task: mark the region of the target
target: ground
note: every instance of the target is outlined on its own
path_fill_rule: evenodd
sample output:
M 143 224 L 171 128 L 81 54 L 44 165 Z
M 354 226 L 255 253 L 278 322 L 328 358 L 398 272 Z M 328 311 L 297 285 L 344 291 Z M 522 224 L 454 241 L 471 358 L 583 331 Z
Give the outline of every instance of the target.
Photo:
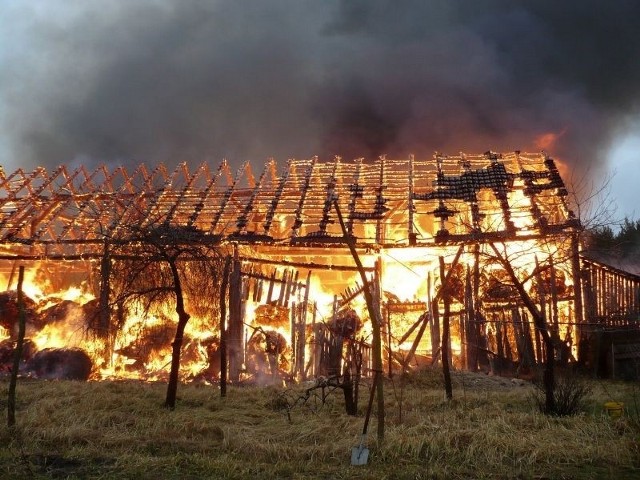
M 454 373 L 454 400 L 445 402 L 440 372 L 428 371 L 385 381 L 386 422 L 384 443 L 376 441 L 377 418 L 375 410 L 365 444 L 370 450 L 369 462 L 363 466 L 350 466 L 351 449 L 359 444 L 366 406 L 366 384 L 356 417 L 345 415 L 342 395 L 329 395 L 324 405 L 300 402 L 288 410 L 278 400 L 285 391 L 289 399 L 303 395 L 307 385 L 297 385 L 286 391 L 281 387 L 230 387 L 227 398 L 221 398 L 215 385 L 180 385 L 177 408 L 172 412 L 162 407 L 166 385 L 160 383 L 120 382 L 18 381 L 17 430 L 0 429 L 0 478 L 191 479 L 227 478 L 318 479 L 524 478 L 619 479 L 640 477 L 640 423 L 637 406 L 640 402 L 638 384 L 597 382 L 581 414 L 571 417 L 549 417 L 538 413 L 531 396 L 534 390 L 529 382 L 480 374 Z M 609 418 L 602 404 L 613 397 L 625 403 L 625 415 L 618 419 Z M 0 400 L 6 405 L 7 382 L 0 383 Z

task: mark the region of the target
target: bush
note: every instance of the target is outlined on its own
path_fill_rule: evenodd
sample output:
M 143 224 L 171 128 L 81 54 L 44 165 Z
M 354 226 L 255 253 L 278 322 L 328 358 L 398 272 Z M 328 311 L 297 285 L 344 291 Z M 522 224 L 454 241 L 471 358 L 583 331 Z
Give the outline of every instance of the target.
M 551 410 L 547 410 L 544 384 L 540 381 L 534 382 L 535 389 L 532 395 L 534 402 L 540 411 L 546 415 L 559 416 L 570 416 L 575 415 L 585 410 L 587 397 L 590 395 L 592 389 L 591 385 L 581 378 L 574 375 L 566 375 L 556 378 L 553 394 L 554 400 L 554 406 Z

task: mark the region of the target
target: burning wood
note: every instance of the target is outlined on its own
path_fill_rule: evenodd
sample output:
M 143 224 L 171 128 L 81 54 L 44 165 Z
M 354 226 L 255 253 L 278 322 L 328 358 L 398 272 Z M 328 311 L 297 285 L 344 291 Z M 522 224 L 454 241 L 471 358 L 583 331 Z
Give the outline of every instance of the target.
M 290 367 L 289 360 L 291 351 L 284 336 L 280 333 L 274 330 L 265 330 L 259 327 L 247 344 L 247 362 L 246 360 L 247 371 L 259 381 L 261 381 L 270 376 L 274 378 L 286 375 Z
M 255 314 L 254 323 L 257 325 L 269 328 L 283 328 L 288 326 L 289 322 L 289 308 L 271 304 L 266 304 L 264 305 L 259 305 L 255 310 Z
M 483 155 L 436 156 L 432 159 L 380 159 L 370 162 L 290 160 L 279 175 L 274 160 L 267 163 L 257 181 L 245 167 L 232 174 L 227 163 L 212 171 L 206 164 L 191 173 L 185 164 L 171 172 L 161 165 L 151 171 L 141 167 L 130 174 L 99 168 L 87 182 L 68 181 L 63 192 L 53 180 L 61 175 L 72 179 L 90 178 L 85 171 L 34 172 L 31 176 L 15 175 L 17 185 L 0 184 L 0 246 L 8 259 L 31 261 L 47 258 L 47 274 L 65 278 L 54 260 L 73 260 L 74 278 L 91 278 L 92 297 L 79 299 L 58 294 L 28 301 L 29 333 L 38 347 L 83 348 L 93 360 L 98 378 L 120 375 L 151 379 L 165 376 L 176 326 L 172 293 L 160 281 L 170 275 L 158 252 L 140 245 L 143 238 L 160 240 L 172 253 L 198 242 L 223 249 L 231 242 L 235 245 L 225 332 L 219 330 L 219 289 L 201 290 L 214 276 L 196 268 L 208 259 L 196 252 L 176 263 L 179 279 L 192 289 L 182 306 L 183 344 L 182 378 L 202 378 L 215 382 L 220 358 L 220 338 L 227 334 L 230 380 L 236 382 L 255 374 L 302 378 L 308 375 L 340 374 L 351 357 L 348 348 L 372 332 L 346 240 L 354 242 L 367 273 L 379 281 L 378 301 L 386 307 L 383 331 L 389 369 L 438 362 L 442 351 L 451 351 L 451 363 L 472 369 L 485 368 L 487 351 L 512 365 L 540 363 L 544 353 L 539 336 L 525 312 L 521 292 L 492 250 L 498 244 L 524 292 L 536 302 L 555 339 L 572 338 L 572 351 L 562 355 L 580 361 L 577 348 L 589 331 L 580 319 L 614 324 L 614 318 L 637 315 L 640 281 L 580 258 L 577 237 L 579 223 L 566 204 L 567 192 L 553 160 L 540 154 L 487 152 Z M 163 300 L 151 310 L 148 304 L 116 300 L 139 258 L 154 266 L 152 275 L 142 275 L 145 291 Z M 11 337 L 16 316 L 15 292 L 0 293 L 0 337 Z M 47 195 L 28 196 L 29 188 L 20 188 L 21 177 L 40 184 Z M 346 213 L 346 235 L 338 228 L 332 201 Z M 451 342 L 442 349 L 439 335 L 450 322 Z M 447 276 L 447 302 L 443 300 L 440 256 Z M 61 282 L 45 282 L 42 275 L 31 275 L 40 288 Z M 367 370 L 367 346 L 362 344 L 363 371 Z M 306 283 L 301 275 L 296 268 L 308 269 Z
M 354 309 L 347 308 L 336 315 L 327 325 L 331 332 L 345 339 L 353 339 L 358 332 L 362 329 L 363 323 Z
M 169 322 L 158 324 L 146 327 L 142 326 L 139 332 L 134 333 L 134 338 L 132 342 L 116 350 L 115 353 L 122 355 L 134 361 L 132 364 L 128 364 L 128 368 L 132 370 L 135 369 L 144 370 L 145 364 L 149 362 L 151 358 L 159 352 L 169 347 L 173 338 L 174 328 Z

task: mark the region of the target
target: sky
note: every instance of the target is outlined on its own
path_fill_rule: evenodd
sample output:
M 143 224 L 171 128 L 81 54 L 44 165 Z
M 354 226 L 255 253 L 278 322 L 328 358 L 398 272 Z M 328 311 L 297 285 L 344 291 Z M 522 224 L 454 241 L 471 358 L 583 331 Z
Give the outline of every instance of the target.
M 259 165 L 272 156 L 283 165 L 287 158 L 374 158 L 380 155 L 431 157 L 434 152 L 545 151 L 567 166 L 571 179 L 586 179 L 596 188 L 605 181 L 611 200 L 617 204 L 616 218 L 638 218 L 637 187 L 640 183 L 640 58 L 640 2 L 633 0 L 386 0 L 0 0 L 0 164 L 7 171 L 66 165 L 127 165 L 187 162 L 192 167 L 204 161 L 217 165 L 223 158 L 238 166 L 246 160 Z

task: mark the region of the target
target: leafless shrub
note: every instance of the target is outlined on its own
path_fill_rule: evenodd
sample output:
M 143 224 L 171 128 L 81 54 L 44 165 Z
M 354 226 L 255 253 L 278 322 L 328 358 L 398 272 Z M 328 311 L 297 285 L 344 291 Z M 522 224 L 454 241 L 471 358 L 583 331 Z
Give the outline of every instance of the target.
M 586 406 L 586 401 L 592 390 L 591 385 L 577 375 L 562 375 L 557 378 L 553 389 L 554 405 L 552 409 L 548 409 L 545 395 L 546 391 L 544 386 L 541 381 L 534 382 L 535 389 L 531 395 L 534 403 L 541 412 L 547 415 L 556 416 L 573 416 L 585 410 Z

